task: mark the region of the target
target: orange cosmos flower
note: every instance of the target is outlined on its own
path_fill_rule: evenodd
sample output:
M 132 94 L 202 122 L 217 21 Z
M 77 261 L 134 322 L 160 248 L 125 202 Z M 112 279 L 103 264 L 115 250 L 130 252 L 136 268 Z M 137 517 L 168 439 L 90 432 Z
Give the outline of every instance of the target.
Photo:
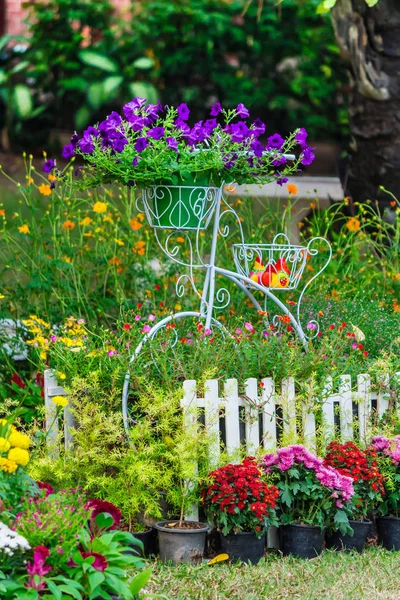
M 112 257 L 114 258 L 109 259 L 109 263 L 112 265 L 121 265 L 121 261 L 116 257 Z
M 130 219 L 130 224 L 131 228 L 135 231 L 140 229 L 142 227 L 142 223 L 138 222 L 140 221 L 136 219 Z
M 49 174 L 48 177 L 48 181 L 53 182 L 57 180 L 57 177 L 55 175 L 51 174 Z
M 5 217 L 5 211 L 4 209 L 0 209 L 0 215 L 1 217 Z
M 75 223 L 69 220 L 68 220 L 63 223 L 62 228 L 65 230 L 73 230 L 75 227 Z
M 41 194 L 46 196 L 51 195 L 51 190 L 50 185 L 42 183 L 38 188 L 38 189 Z
M 103 202 L 97 201 L 93 206 L 93 211 L 98 214 L 99 214 L 103 213 L 107 211 L 107 204 Z
M 292 195 L 296 195 L 298 193 L 298 189 L 296 185 L 292 183 L 288 183 L 287 186 L 288 193 Z
M 20 233 L 27 234 L 31 233 L 30 232 L 29 228 L 27 224 L 23 224 L 22 226 L 18 227 Z
M 79 224 L 82 226 L 87 226 L 91 224 L 92 223 L 92 219 L 91 218 L 87 216 L 88 217 L 83 218 L 81 222 Z
M 357 232 L 360 228 L 361 224 L 359 220 L 357 218 L 353 217 L 352 217 L 347 221 L 346 226 L 350 232 Z

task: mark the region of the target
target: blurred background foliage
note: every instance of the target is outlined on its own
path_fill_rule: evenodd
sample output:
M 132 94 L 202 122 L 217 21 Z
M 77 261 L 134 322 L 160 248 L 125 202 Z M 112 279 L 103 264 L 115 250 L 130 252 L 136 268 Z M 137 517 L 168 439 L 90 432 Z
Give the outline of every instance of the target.
M 108 0 L 50 0 L 45 3 L 27 2 L 27 31 L 24 37 L 0 39 L 0 122 L 3 149 L 35 150 L 49 145 L 60 133 L 82 128 L 136 95 L 145 96 L 153 102 L 159 98 L 166 104 L 190 102 L 193 119 L 200 119 L 216 99 L 229 108 L 242 102 L 251 109 L 252 114 L 266 120 L 269 132 L 278 129 L 285 132 L 299 126 L 306 126 L 313 140 L 341 141 L 347 134 L 347 114 L 345 101 L 347 78 L 328 15 L 317 14 L 318 0 L 288 0 L 278 6 L 273 0 L 267 0 L 260 12 L 257 3 L 251 3 L 243 15 L 247 2 L 242 0 L 147 0 L 132 2 L 129 14 L 117 14 Z

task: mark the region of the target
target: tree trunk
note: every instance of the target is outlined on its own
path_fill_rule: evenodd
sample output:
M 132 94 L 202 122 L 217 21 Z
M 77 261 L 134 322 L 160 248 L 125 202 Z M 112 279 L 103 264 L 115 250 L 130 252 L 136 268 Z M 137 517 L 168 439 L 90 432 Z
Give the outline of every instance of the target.
M 400 199 L 400 0 L 380 0 L 375 7 L 369 9 L 364 0 L 338 0 L 332 12 L 332 20 L 337 40 L 343 56 L 350 63 L 351 93 L 349 110 L 351 134 L 349 162 L 347 176 L 344 182 L 346 194 L 351 195 L 355 201 L 378 200 L 381 207 L 387 206 L 390 198 L 379 190 L 379 186 L 383 185 Z

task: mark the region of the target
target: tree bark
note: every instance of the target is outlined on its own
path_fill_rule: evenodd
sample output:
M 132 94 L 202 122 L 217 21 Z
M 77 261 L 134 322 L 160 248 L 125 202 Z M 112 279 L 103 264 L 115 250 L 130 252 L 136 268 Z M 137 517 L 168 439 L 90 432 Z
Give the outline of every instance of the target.
M 400 0 L 380 0 L 375 7 L 369 8 L 364 0 L 339 0 L 332 12 L 332 19 L 336 37 L 343 57 L 350 62 L 351 93 L 349 111 L 351 135 L 349 161 L 345 186 L 345 193 L 352 196 L 354 201 L 378 200 L 381 206 L 386 206 L 390 198 L 378 188 L 383 185 L 400 199 Z

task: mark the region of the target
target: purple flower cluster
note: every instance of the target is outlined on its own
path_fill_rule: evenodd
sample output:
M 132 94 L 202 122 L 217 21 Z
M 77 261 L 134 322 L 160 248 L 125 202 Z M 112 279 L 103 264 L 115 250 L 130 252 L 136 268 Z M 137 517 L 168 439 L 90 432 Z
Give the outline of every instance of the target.
M 352 478 L 342 475 L 335 469 L 329 466 L 324 466 L 323 459 L 319 458 L 306 449 L 303 445 L 292 445 L 280 449 L 275 453 L 265 455 L 263 462 L 263 468 L 268 474 L 272 467 L 284 472 L 287 471 L 296 464 L 301 465 L 314 472 L 321 485 L 332 490 L 332 497 L 336 499 L 336 506 L 340 508 L 343 506 L 342 500 L 347 501 L 353 496 L 354 492 Z
M 377 451 L 382 453 L 392 459 L 393 464 L 397 465 L 400 461 L 400 436 L 396 436 L 395 438 L 388 438 L 382 435 L 372 437 L 372 445 Z

